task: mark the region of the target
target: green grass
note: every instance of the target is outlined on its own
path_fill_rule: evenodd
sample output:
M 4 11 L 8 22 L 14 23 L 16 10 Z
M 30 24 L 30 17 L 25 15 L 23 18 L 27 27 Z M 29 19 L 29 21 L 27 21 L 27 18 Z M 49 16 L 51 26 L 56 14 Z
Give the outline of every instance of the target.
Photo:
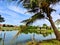
M 19 30 L 19 27 L 1 27 L 0 31 L 1 29 L 2 31 L 5 30 L 3 31 L 15 30 Z
M 40 42 L 32 42 L 32 41 L 25 43 L 28 45 L 60 45 L 60 41 L 56 40 L 57 39 L 53 39 L 51 40 L 47 40 Z

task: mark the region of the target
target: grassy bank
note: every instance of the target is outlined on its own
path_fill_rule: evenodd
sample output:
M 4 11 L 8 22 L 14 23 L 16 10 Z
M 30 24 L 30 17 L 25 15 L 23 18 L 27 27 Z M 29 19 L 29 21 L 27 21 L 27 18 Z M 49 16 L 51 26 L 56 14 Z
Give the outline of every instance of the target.
M 43 29 L 32 28 L 34 27 L 23 30 L 20 29 L 22 28 L 20 27 L 1 27 L 1 29 L 0 30 L 5 31 L 11 31 L 16 30 L 21 30 L 22 34 L 23 33 L 27 33 L 25 34 L 32 33 L 43 34 L 44 36 L 48 36 L 47 35 L 52 33 L 54 31 L 51 29 L 45 29 L 41 28 Z
M 4 31 L 2 30 L 6 31 L 15 30 L 19 30 L 19 27 L 1 27 L 0 31 L 1 30 Z
M 47 40 L 40 42 L 32 42 L 32 41 L 25 43 L 28 45 L 60 45 L 60 41 L 56 40 L 57 39 L 53 39 L 51 40 Z

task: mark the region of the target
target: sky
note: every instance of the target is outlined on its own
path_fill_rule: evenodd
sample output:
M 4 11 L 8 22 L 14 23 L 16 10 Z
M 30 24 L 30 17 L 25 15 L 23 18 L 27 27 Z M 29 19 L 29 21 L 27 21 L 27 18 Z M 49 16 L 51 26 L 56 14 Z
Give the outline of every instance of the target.
M 26 13 L 27 11 L 28 10 L 24 8 L 21 3 L 17 6 L 17 2 L 19 1 L 14 1 L 10 2 L 9 0 L 0 0 L 0 16 L 1 14 L 3 18 L 4 16 L 5 22 L 1 23 L 3 24 L 7 24 L 16 25 L 20 25 L 24 24 L 20 22 L 31 17 L 32 15 L 32 13 Z M 59 16 L 60 11 L 59 7 L 60 9 L 60 4 L 56 4 L 55 6 L 50 6 L 55 9 L 56 9 L 56 12 L 52 12 L 52 14 L 51 14 L 53 18 L 53 21 L 57 21 L 55 20 L 60 19 L 60 14 Z M 47 19 L 41 19 L 43 20 L 38 20 L 33 23 L 33 25 L 40 26 L 44 24 L 44 23 L 48 25 L 50 25 L 49 21 L 45 20 Z

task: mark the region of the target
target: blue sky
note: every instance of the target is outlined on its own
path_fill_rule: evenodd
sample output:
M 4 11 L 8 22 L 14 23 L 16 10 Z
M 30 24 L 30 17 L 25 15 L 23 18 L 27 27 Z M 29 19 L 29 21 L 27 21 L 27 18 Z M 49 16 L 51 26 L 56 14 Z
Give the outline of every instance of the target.
M 20 23 L 21 21 L 31 17 L 33 15 L 31 13 L 27 13 L 26 14 L 27 10 L 23 8 L 22 4 L 21 4 L 18 6 L 16 6 L 16 3 L 18 3 L 14 1 L 12 2 L 8 2 L 8 0 L 3 0 L 5 1 L 0 1 L 0 14 L 3 15 L 1 16 L 5 18 L 5 22 L 2 23 L 5 24 L 9 24 L 16 25 L 20 25 L 24 23 Z M 60 11 L 59 7 L 60 9 L 60 5 L 58 4 L 52 7 L 58 11 L 52 13 L 51 15 L 52 15 L 54 21 L 58 19 L 60 19 L 60 14 L 59 16 Z M 38 25 L 39 26 L 45 23 L 49 25 L 50 25 L 49 21 L 42 19 L 43 20 L 38 20 L 32 24 L 37 26 Z

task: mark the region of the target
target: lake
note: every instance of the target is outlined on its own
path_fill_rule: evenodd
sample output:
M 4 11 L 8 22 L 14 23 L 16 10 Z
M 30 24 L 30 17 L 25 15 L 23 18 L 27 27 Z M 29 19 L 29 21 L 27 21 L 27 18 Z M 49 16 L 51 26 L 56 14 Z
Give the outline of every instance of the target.
M 22 33 L 18 35 L 15 39 L 13 38 L 17 33 L 19 31 L 0 31 L 0 38 L 2 38 L 1 42 L 0 40 L 0 45 L 18 45 L 18 44 L 22 45 L 26 45 L 26 42 L 31 41 L 32 41 L 33 36 L 34 34 L 34 39 L 38 42 L 44 40 L 52 39 L 56 38 L 54 34 L 55 33 L 49 34 L 49 35 L 45 37 L 41 34 L 37 34 L 33 33 L 32 34 L 30 33 L 26 34 Z

